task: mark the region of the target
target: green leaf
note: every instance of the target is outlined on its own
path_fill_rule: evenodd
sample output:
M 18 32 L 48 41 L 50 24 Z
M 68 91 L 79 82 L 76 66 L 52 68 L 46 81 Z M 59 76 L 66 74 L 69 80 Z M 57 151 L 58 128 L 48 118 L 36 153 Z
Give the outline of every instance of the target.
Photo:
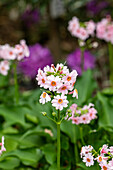
M 78 105 L 82 105 L 84 103 L 90 98 L 92 97 L 93 92 L 97 87 L 96 81 L 94 81 L 92 71 L 90 70 L 86 70 L 88 71 L 84 72 L 82 76 L 78 78 L 77 82 L 75 86 L 78 91 L 78 100 L 76 100 L 76 102 Z
M 19 166 L 20 162 L 21 161 L 17 158 L 11 157 L 10 158 L 6 158 L 6 159 L 0 162 L 0 168 L 5 170 L 9 169 L 11 169 L 9 170 L 14 169 Z
M 67 134 L 70 138 L 72 143 L 76 143 L 77 139 L 77 136 L 79 136 L 78 133 L 79 135 L 78 127 L 74 124 L 72 124 L 72 121 L 66 121 L 68 120 L 64 121 L 61 123 L 61 131 L 62 131 Z
M 41 148 L 44 153 L 46 159 L 49 164 L 53 164 L 55 162 L 56 158 L 56 147 L 52 144 L 47 144 L 45 145 Z
M 97 109 L 99 110 L 98 115 L 99 113 L 99 126 L 104 128 L 113 127 L 113 107 L 110 103 L 109 97 L 104 96 L 102 93 L 98 92 L 97 97 L 101 104 L 97 105 Z
M 21 125 L 26 128 L 30 127 L 30 124 L 26 123 L 25 120 L 25 114 L 29 113 L 30 111 L 29 109 L 21 106 L 12 106 L 0 105 L 0 115 L 2 115 L 4 117 L 5 121 L 6 121 L 4 126 L 7 127 L 11 125 L 17 124 L 17 123 Z
M 4 154 L 1 158 L 3 159 L 7 157 L 11 157 L 14 156 L 20 159 L 24 165 L 30 165 L 34 167 L 38 166 L 37 165 L 37 163 L 42 157 L 42 151 L 41 153 L 40 149 L 28 149 L 24 150 L 17 150 L 10 152 Z

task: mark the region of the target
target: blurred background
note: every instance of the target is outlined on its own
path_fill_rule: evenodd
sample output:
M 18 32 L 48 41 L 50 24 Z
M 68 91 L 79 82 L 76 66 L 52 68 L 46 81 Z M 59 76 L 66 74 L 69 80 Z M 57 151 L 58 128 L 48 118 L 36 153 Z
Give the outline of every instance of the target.
M 111 15 L 113 18 L 113 2 L 110 0 L 0 0 L 0 45 L 9 44 L 12 46 L 19 43 L 21 39 L 25 39 L 30 51 L 30 57 L 26 58 L 18 62 L 17 73 L 19 88 L 19 101 L 17 105 L 15 102 L 14 72 L 12 64 L 8 75 L 4 76 L 0 74 L 0 138 L 5 135 L 5 144 L 6 150 L 0 158 L 0 169 L 8 170 L 30 170 L 34 169 L 43 170 L 56 170 L 56 139 L 57 135 L 56 126 L 52 121 L 42 116 L 41 112 L 46 111 L 51 118 L 52 116 L 53 109 L 50 103 L 42 105 L 39 102 L 41 92 L 37 84 L 36 79 L 37 71 L 40 67 L 42 69 L 47 65 L 56 64 L 61 62 L 66 64 L 71 70 L 76 69 L 79 74 L 75 86 L 78 91 L 78 100 L 70 99 L 70 104 L 75 103 L 82 107 L 86 104 L 93 103 L 98 112 L 98 119 L 94 120 L 88 125 L 81 125 L 83 129 L 83 136 L 86 146 L 90 144 L 97 149 L 104 144 L 108 144 L 113 146 L 113 88 L 110 88 L 109 75 L 110 74 L 109 59 L 108 44 L 103 40 L 98 40 L 95 35 L 92 40 L 98 43 L 98 47 L 87 49 L 84 53 L 84 64 L 85 72 L 82 73 L 81 66 L 81 53 L 77 38 L 72 36 L 68 30 L 68 23 L 74 15 L 82 22 L 92 20 L 96 23 L 107 16 Z M 88 168 L 83 164 L 80 158 L 80 152 L 82 144 L 79 127 L 69 121 L 64 121 L 61 125 L 61 162 L 62 170 L 89 170 L 87 169 L 95 170 L 98 168 L 97 163 L 94 167 Z M 66 110 L 64 110 L 64 115 Z
M 92 19 L 96 22 L 100 21 L 102 17 L 106 17 L 107 14 L 113 16 L 113 3 L 109 0 L 49 0 L 17 0 L 18 1 L 13 0 L 7 1 L 9 0 L 1 0 L 0 3 L 0 44 L 4 44 L 8 43 L 11 45 L 17 44 L 20 39 L 25 39 L 27 43 L 30 47 L 30 49 L 32 60 L 35 60 L 35 68 L 40 67 L 41 68 L 47 64 L 66 61 L 69 54 L 76 50 L 78 48 L 78 43 L 76 38 L 71 36 L 67 29 L 69 20 L 74 16 L 78 17 L 82 21 L 88 21 Z M 94 55 L 95 61 L 95 76 L 101 88 L 108 86 L 109 70 L 107 63 L 108 63 L 108 55 L 107 46 L 104 41 L 100 41 L 97 50 L 91 50 L 89 55 Z M 29 72 L 26 70 L 26 75 L 31 78 L 34 78 L 36 75 L 36 71 L 35 73 L 31 73 L 32 68 L 29 68 Z M 49 54 L 48 61 L 50 63 L 46 63 L 47 60 L 41 58 L 41 53 L 44 53 L 45 59 Z M 27 68 L 27 63 L 25 63 L 25 64 Z M 74 57 L 76 58 L 77 53 Z M 44 52 L 44 47 L 46 49 Z

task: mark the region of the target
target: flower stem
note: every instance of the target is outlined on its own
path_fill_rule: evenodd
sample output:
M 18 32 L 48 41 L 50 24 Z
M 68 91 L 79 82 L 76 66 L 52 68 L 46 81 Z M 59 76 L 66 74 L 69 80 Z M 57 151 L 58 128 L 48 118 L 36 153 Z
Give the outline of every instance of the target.
M 78 161 L 79 163 L 78 152 L 77 144 L 76 135 L 76 125 L 74 123 L 73 127 L 74 125 L 74 149 L 75 159 L 75 163 L 77 166 Z
M 84 68 L 84 50 L 85 49 L 81 48 L 81 68 L 83 74 Z
M 110 73 L 110 86 L 113 87 L 113 45 L 110 43 L 108 43 L 109 55 L 109 59 Z
M 17 74 L 17 65 L 18 64 L 14 63 L 14 77 L 15 91 L 15 101 L 17 105 L 19 101 L 19 96 L 18 87 Z
M 80 136 L 82 144 L 82 145 L 86 145 L 85 144 L 83 136 L 83 129 L 80 125 L 79 127 L 80 131 Z
M 60 170 L 60 123 L 61 125 L 60 118 L 60 110 L 58 110 L 58 116 L 57 129 L 57 170 Z

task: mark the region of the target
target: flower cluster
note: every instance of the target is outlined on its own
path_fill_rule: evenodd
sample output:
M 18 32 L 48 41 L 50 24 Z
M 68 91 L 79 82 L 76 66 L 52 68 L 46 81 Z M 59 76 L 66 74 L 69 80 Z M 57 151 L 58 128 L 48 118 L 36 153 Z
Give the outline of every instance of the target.
M 100 39 L 102 39 L 108 42 L 111 42 L 113 45 L 113 22 L 111 21 L 111 17 L 109 16 L 105 18 L 104 18 L 99 22 L 97 23 L 96 30 L 97 37 Z
M 73 36 L 78 38 L 84 41 L 88 38 L 90 37 L 88 36 L 94 36 L 94 32 L 96 27 L 95 23 L 91 20 L 87 22 L 81 23 L 80 23 L 78 18 L 77 17 L 73 17 L 72 20 L 69 21 L 68 29 L 72 35 Z
M 81 64 L 81 50 L 80 49 L 76 49 L 75 51 L 68 55 L 67 59 L 67 63 L 73 71 L 73 69 L 76 69 L 79 75 L 83 74 L 82 73 Z M 84 53 L 84 70 L 86 70 L 90 68 L 91 69 L 93 69 L 95 66 L 95 58 L 89 51 L 85 50 Z
M 72 105 L 68 111 L 67 109 L 66 118 L 64 119 L 72 120 L 72 123 L 77 125 L 80 124 L 89 124 L 91 120 L 97 118 L 96 113 L 97 115 L 97 113 L 96 109 L 95 109 L 93 104 L 91 103 L 88 105 L 86 105 L 82 108 L 78 107 L 77 104 L 72 104 Z
M 41 94 L 39 102 L 43 104 L 44 104 L 49 101 L 51 101 L 53 107 L 55 107 L 58 111 L 58 109 L 61 110 L 65 107 L 67 107 L 69 102 L 67 99 L 67 94 L 73 94 L 73 97 L 77 97 L 77 90 L 72 90 L 74 89 L 74 85 L 76 81 L 77 75 L 78 75 L 76 70 L 74 70 L 71 72 L 69 72 L 69 70 L 66 65 L 61 64 L 57 64 L 56 68 L 52 63 L 51 67 L 48 66 L 44 67 L 44 71 L 43 72 L 40 68 L 38 71 L 38 73 L 36 79 L 38 82 L 38 86 L 39 84 L 41 88 L 42 87 L 47 90 L 45 93 L 45 91 Z
M 3 151 L 6 151 L 6 148 L 4 146 L 4 136 L 2 136 L 2 142 L 0 144 L 1 148 L 0 151 L 0 155 L 1 155 Z
M 12 60 L 16 60 L 17 59 L 18 61 L 22 60 L 25 56 L 28 57 L 29 55 L 29 50 L 26 44 L 25 40 L 21 40 L 20 42 L 21 43 L 14 46 L 16 47 L 12 47 L 8 44 L 2 45 L 0 45 L 0 73 L 3 75 L 7 75 L 8 73 L 8 71 L 10 67 L 10 62 L 8 61 Z
M 31 78 L 33 78 L 37 75 L 37 71 L 40 67 L 42 69 L 47 65 L 51 65 L 53 62 L 53 58 L 49 49 L 45 47 L 42 47 L 40 44 L 36 43 L 35 45 L 29 46 L 30 56 L 26 58 L 20 62 L 19 63 L 18 67 L 20 71 L 21 72 L 25 74 L 27 76 Z
M 83 158 L 83 162 L 87 163 L 86 164 L 86 166 L 87 166 L 91 167 L 89 166 L 94 165 L 94 160 L 96 160 L 99 164 L 99 165 L 101 168 L 101 170 L 112 170 L 113 168 L 113 146 L 109 147 L 107 146 L 109 145 L 104 144 L 99 150 L 97 153 L 91 145 L 85 146 L 82 147 L 80 155 L 81 155 L 81 158 Z

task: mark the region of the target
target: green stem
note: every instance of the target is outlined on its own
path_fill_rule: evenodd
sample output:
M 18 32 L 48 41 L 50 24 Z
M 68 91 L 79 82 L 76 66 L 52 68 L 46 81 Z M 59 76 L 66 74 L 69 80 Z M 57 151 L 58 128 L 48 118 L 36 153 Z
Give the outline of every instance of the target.
M 110 86 L 113 87 L 113 45 L 110 43 L 108 43 L 109 55 L 109 59 L 110 73 Z
M 82 144 L 82 145 L 86 145 L 85 144 L 83 136 L 83 129 L 80 125 L 79 127 L 80 131 L 80 136 Z
M 14 63 L 14 77 L 15 91 L 15 101 L 17 105 L 19 101 L 19 94 L 18 87 L 17 74 L 17 65 L 18 64 Z
M 60 170 L 60 123 L 61 125 L 60 118 L 60 110 L 58 110 L 58 116 L 57 129 L 57 170 Z
M 74 126 L 74 148 L 75 160 L 76 166 L 79 161 L 78 154 L 77 142 L 76 137 L 76 125 L 72 125 Z
M 83 74 L 84 68 L 84 49 L 81 48 L 81 68 Z

